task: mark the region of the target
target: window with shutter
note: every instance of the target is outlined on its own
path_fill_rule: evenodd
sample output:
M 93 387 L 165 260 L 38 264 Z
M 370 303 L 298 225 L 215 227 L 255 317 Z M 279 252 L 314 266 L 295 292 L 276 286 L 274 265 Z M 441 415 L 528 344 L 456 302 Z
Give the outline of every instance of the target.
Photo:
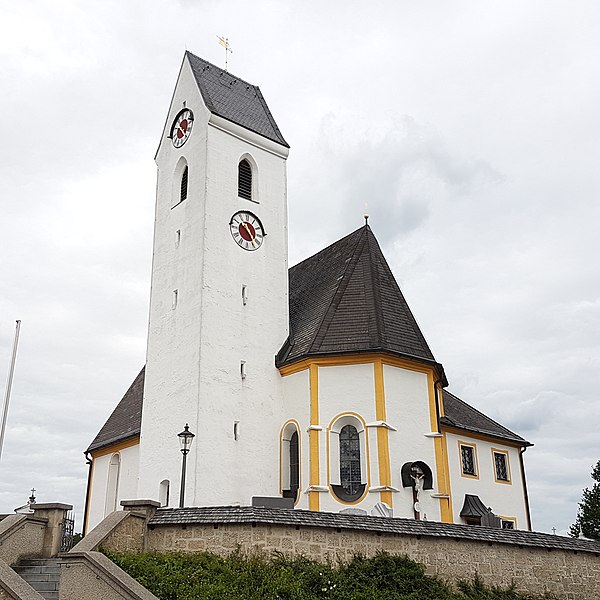
M 181 180 L 180 191 L 180 202 L 187 198 L 188 188 L 188 168 L 186 165 L 182 174 Z
M 245 158 L 238 164 L 238 196 L 248 200 L 252 200 L 252 169 L 250 163 Z

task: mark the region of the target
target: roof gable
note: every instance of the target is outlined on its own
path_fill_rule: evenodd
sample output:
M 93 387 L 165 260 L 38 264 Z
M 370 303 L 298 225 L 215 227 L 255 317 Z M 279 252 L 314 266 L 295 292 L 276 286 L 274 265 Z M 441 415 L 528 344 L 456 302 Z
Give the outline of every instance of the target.
M 205 104 L 210 112 L 263 136 L 284 146 L 289 147 L 282 135 L 258 87 L 243 80 L 187 51 L 186 55 Z
M 114 443 L 134 437 L 140 433 L 145 373 L 145 366 L 144 366 L 106 422 L 88 448 L 86 452 L 90 452 L 110 445 Z
M 277 366 L 297 360 L 305 356 L 353 352 L 383 351 L 435 363 L 434 357 L 409 307 L 369 226 L 366 225 L 290 269 L 289 274 L 290 316 L 290 336 L 278 354 Z

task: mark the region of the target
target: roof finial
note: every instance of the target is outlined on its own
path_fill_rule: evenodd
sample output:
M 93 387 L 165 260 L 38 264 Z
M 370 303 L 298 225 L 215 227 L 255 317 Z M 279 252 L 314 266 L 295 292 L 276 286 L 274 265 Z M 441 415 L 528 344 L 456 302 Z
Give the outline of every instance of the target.
M 221 36 L 217 36 L 219 40 L 219 44 L 223 46 L 225 49 L 225 71 L 228 71 L 228 54 L 233 52 L 230 46 L 227 38 Z
M 365 212 L 363 216 L 364 216 L 365 222 L 365 226 L 369 225 L 368 224 L 369 215 L 367 211 L 368 209 L 368 202 L 365 202 Z

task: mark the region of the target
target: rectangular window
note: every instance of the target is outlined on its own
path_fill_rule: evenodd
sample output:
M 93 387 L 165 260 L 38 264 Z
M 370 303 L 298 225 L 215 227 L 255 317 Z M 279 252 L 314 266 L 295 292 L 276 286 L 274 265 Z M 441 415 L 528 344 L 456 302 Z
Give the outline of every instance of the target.
M 511 518 L 503 518 L 502 517 L 501 522 L 502 529 L 505 529 L 512 530 L 516 529 L 516 520 Z
M 474 444 L 470 444 L 463 442 L 459 442 L 461 465 L 461 472 L 463 476 L 470 477 L 478 477 L 477 461 L 476 454 L 476 448 Z
M 173 290 L 172 299 L 172 309 L 174 309 L 177 307 L 178 301 L 178 290 L 176 289 L 177 290 Z
M 492 449 L 495 478 L 497 482 L 508 483 L 511 481 L 508 457 L 508 452 L 502 450 Z

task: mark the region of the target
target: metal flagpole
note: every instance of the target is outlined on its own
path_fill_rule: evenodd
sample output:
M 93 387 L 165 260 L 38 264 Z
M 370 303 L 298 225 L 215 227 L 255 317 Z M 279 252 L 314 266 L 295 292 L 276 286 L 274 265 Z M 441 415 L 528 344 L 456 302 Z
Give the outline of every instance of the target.
M 1 458 L 4 440 L 9 404 L 16 357 L 21 321 L 17 319 L 16 324 L 16 328 L 13 349 L 9 372 L 8 380 L 4 402 L 1 425 L 0 436 L 0 458 Z

